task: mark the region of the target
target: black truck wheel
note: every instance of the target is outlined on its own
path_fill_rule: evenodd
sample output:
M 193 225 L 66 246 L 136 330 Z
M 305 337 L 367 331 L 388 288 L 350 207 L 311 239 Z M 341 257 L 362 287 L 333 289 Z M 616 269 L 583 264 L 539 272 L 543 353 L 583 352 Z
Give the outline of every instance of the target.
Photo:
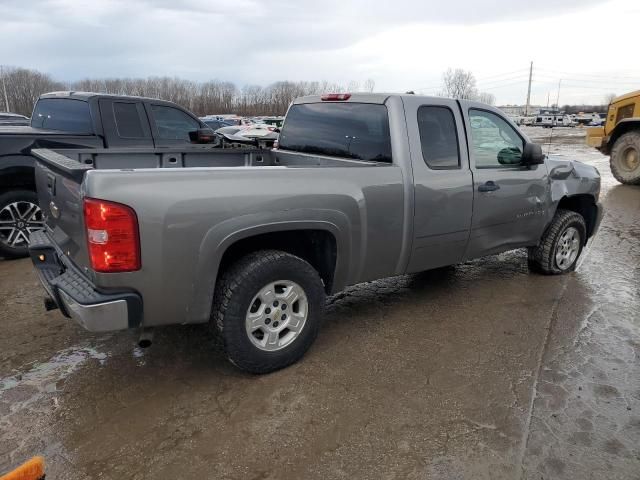
M 610 160 L 610 167 L 614 176 L 620 183 L 634 185 L 640 184 L 640 131 L 631 131 L 620 136 L 615 142 L 611 151 Z
M 228 359 L 240 369 L 256 374 L 268 373 L 285 367 L 299 360 L 309 348 L 317 336 L 323 315 L 325 296 L 323 284 L 318 272 L 308 263 L 299 257 L 277 250 L 264 250 L 252 253 L 242 258 L 224 272 L 218 283 L 214 296 L 211 325 L 216 335 L 220 337 Z
M 545 232 L 538 246 L 529 248 L 528 253 L 529 266 L 531 270 L 550 275 L 565 273 L 574 270 L 578 259 L 586 242 L 586 225 L 583 217 L 579 214 L 572 211 L 559 209 L 550 225 Z
M 0 195 L 0 257 L 9 258 L 17 258 L 28 255 L 29 234 L 33 231 L 41 229 L 44 225 L 42 212 L 39 206 L 36 193 L 28 190 L 8 191 Z

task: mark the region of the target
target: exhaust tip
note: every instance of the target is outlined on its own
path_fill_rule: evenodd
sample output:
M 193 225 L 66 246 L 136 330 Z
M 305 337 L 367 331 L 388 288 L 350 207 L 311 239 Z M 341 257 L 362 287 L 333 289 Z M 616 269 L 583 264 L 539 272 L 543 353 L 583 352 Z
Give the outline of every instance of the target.
M 153 330 L 151 329 L 143 329 L 141 333 L 138 341 L 138 345 L 139 347 L 144 349 L 148 348 L 152 345 L 153 335 Z
M 57 309 L 58 309 L 58 305 L 56 303 L 53 299 L 49 297 L 45 297 L 44 300 L 44 307 L 46 311 L 51 311 Z

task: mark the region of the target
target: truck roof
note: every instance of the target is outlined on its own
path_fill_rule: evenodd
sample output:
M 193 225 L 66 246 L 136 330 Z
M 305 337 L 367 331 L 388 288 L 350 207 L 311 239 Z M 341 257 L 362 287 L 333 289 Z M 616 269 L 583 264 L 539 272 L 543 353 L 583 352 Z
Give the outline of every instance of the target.
M 38 98 L 70 98 L 83 101 L 87 101 L 92 98 L 99 97 L 105 97 L 117 99 L 134 99 L 139 100 L 160 101 L 167 102 L 162 100 L 153 98 L 146 97 L 101 93 L 77 91 L 57 91 L 43 94 Z
M 383 104 L 389 97 L 402 97 L 435 98 L 429 96 L 417 95 L 410 93 L 381 93 L 356 92 L 352 93 L 344 93 L 344 95 L 351 95 L 347 100 L 335 100 L 339 102 L 370 103 L 377 104 Z M 325 95 L 311 95 L 307 96 L 299 97 L 292 103 L 296 104 L 315 103 L 323 102 L 322 97 Z

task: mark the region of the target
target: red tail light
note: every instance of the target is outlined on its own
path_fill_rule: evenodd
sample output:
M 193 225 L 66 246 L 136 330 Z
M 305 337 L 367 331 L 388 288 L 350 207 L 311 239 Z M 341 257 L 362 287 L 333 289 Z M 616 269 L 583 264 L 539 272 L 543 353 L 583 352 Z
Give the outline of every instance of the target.
M 137 219 L 134 210 L 125 205 L 92 198 L 84 198 L 84 215 L 90 261 L 93 269 L 98 272 L 107 273 L 132 271 L 139 270 L 141 265 L 140 258 L 139 235 Z
M 351 95 L 352 94 L 348 93 L 328 93 L 330 94 L 325 94 L 321 96 L 321 100 L 324 101 L 345 101 L 350 99 Z

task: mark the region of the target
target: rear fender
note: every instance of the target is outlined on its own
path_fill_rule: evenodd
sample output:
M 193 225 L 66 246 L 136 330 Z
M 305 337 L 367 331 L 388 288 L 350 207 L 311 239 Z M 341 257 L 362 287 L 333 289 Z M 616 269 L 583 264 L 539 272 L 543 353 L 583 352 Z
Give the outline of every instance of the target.
M 33 188 L 35 185 L 35 158 L 28 155 L 8 155 L 1 158 L 0 165 L 0 188 L 13 187 L 28 187 Z
M 343 290 L 356 266 L 351 264 L 357 256 L 352 254 L 351 224 L 345 214 L 336 210 L 308 209 L 295 209 L 284 211 L 246 215 L 232 218 L 212 227 L 203 238 L 200 247 L 194 292 L 191 304 L 190 323 L 203 323 L 209 320 L 215 285 L 221 261 L 227 249 L 240 240 L 267 233 L 294 230 L 322 230 L 331 233 L 336 241 L 337 256 L 334 274 L 333 291 Z

